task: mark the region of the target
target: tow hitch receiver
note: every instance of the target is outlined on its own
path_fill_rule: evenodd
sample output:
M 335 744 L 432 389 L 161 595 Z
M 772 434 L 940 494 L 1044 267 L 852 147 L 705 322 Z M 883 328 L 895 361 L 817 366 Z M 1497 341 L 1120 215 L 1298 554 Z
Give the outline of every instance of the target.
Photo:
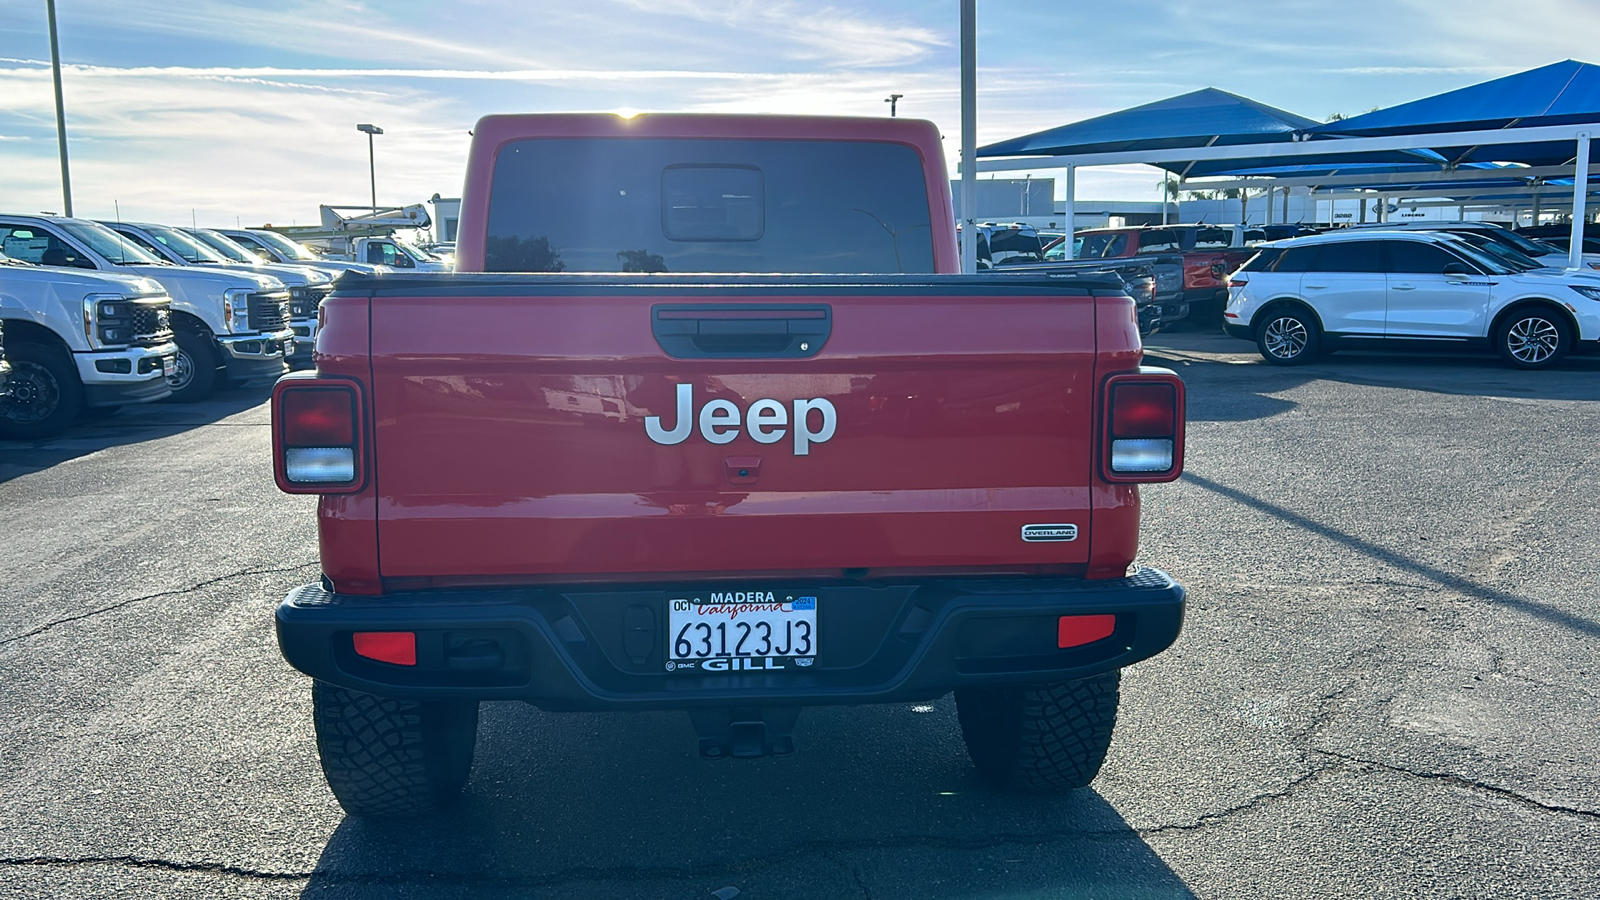
M 788 755 L 794 751 L 792 731 L 800 712 L 800 707 L 779 707 L 775 708 L 725 708 L 691 709 L 689 715 L 699 738 L 699 753 L 705 759 L 740 758 L 756 758 L 772 755 Z

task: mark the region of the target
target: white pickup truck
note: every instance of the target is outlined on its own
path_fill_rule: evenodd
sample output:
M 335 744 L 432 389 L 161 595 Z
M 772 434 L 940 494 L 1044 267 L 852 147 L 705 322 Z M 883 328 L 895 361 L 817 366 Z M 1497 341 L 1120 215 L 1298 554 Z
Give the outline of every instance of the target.
M 317 266 L 334 272 L 355 271 L 364 274 L 392 271 L 389 267 L 322 258 L 303 245 L 278 233 L 262 229 L 214 229 L 214 231 L 237 243 L 267 262 L 289 264 Z
M 176 372 L 170 377 L 173 399 L 190 403 L 209 397 L 224 379 L 237 383 L 277 379 L 287 370 L 285 358 L 293 353 L 294 335 L 289 326 L 290 294 L 279 279 L 239 269 L 175 266 L 165 263 L 123 236 L 91 220 L 55 217 L 0 215 L 0 253 L 44 266 L 68 267 L 147 276 L 158 281 L 172 298 L 171 318 L 178 350 Z
M 287 359 L 292 369 L 310 366 L 317 323 L 317 308 L 323 298 L 332 292 L 333 275 L 324 269 L 305 265 L 268 264 L 240 249 L 243 259 L 228 256 L 196 237 L 173 227 L 146 223 L 102 222 L 109 228 L 137 243 L 148 252 L 176 265 L 220 267 L 244 267 L 257 273 L 274 277 L 283 282 L 290 292 L 290 325 L 295 335 L 295 350 Z
M 126 274 L 81 272 L 33 265 L 0 255 L 0 319 L 6 335 L 5 356 L 12 366 L 8 389 L 0 397 L 0 438 L 35 439 L 49 436 L 71 425 L 85 410 L 162 399 L 172 392 L 167 377 L 175 371 L 178 351 L 170 321 L 171 300 L 163 286 L 152 278 Z
M 412 272 L 453 272 L 453 265 L 403 240 L 389 236 L 351 238 L 348 242 L 350 247 L 348 259 L 369 264 L 386 266 L 399 270 L 408 270 Z

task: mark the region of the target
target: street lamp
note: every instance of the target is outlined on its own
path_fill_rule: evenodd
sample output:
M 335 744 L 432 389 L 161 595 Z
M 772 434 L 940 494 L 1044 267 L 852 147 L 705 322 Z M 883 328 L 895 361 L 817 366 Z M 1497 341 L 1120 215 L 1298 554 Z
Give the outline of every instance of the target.
M 375 159 L 373 145 L 373 136 L 384 134 L 383 128 L 370 124 L 357 124 L 358 131 L 366 133 L 369 139 L 369 170 L 371 177 L 371 202 L 373 213 L 377 213 L 375 182 Z
M 893 93 L 883 101 L 891 104 L 891 117 L 896 117 L 896 111 L 897 101 L 905 95 L 898 93 Z

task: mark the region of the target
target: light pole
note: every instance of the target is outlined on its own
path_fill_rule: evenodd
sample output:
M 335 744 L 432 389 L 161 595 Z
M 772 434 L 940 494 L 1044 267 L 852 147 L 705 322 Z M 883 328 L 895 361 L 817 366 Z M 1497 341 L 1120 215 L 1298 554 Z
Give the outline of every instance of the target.
M 64 115 L 64 108 L 54 0 L 47 0 L 48 29 L 51 50 L 60 161 L 65 215 L 70 218 L 73 214 L 68 163 L 68 154 Z
M 891 104 L 891 117 L 895 117 L 896 113 L 897 101 L 905 95 L 898 93 L 893 93 L 883 101 Z
M 369 139 L 369 171 L 371 178 L 371 204 L 374 215 L 377 211 L 375 183 L 375 159 L 373 143 L 373 137 L 384 133 L 383 128 L 370 124 L 357 124 L 358 131 L 366 133 Z

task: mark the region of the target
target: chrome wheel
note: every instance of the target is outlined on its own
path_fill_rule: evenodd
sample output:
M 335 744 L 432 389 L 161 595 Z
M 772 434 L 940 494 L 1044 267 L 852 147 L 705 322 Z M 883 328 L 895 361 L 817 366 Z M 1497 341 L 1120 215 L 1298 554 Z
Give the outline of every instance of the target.
M 1308 329 L 1299 318 L 1284 316 L 1269 321 L 1263 330 L 1262 341 L 1267 353 L 1281 360 L 1295 359 L 1305 351 L 1309 338 Z
M 175 360 L 174 372 L 167 380 L 174 391 L 178 391 L 188 387 L 193 380 L 195 371 L 193 359 L 187 352 L 180 347 Z
M 1558 351 L 1561 343 L 1561 332 L 1556 324 L 1541 316 L 1534 315 L 1517 320 L 1506 331 L 1505 350 L 1516 362 L 1528 365 L 1537 365 L 1550 361 Z

